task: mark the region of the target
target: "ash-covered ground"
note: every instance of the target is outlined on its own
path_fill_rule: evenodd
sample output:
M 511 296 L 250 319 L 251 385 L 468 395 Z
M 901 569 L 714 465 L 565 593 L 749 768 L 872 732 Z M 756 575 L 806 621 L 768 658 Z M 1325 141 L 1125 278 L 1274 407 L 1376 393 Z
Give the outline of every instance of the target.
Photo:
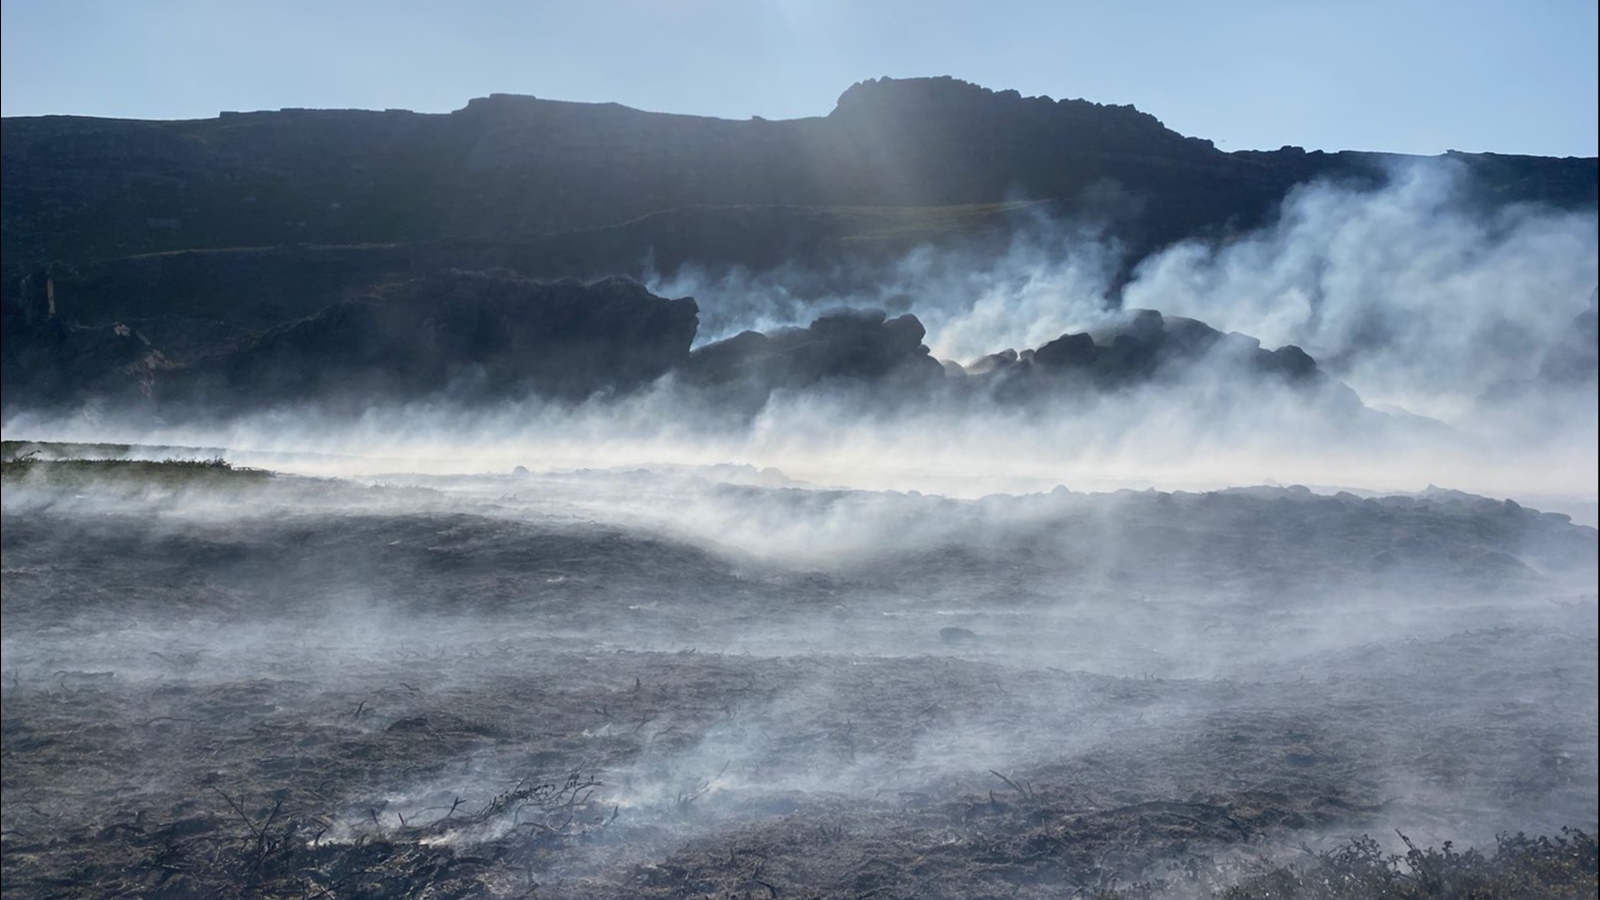
M 1495 848 L 1496 834 L 1595 833 L 1597 761 L 1596 530 L 1515 503 L 1450 492 L 1368 497 L 1272 487 L 1198 493 L 1058 491 L 972 500 L 815 487 L 751 468 L 685 466 L 464 476 L 380 475 L 332 480 L 207 466 L 79 464 L 36 459 L 6 464 L 3 550 L 3 880 L 7 897 L 926 897 L 1209 896 L 1366 833 L 1403 854 L 1396 828 L 1417 845 Z

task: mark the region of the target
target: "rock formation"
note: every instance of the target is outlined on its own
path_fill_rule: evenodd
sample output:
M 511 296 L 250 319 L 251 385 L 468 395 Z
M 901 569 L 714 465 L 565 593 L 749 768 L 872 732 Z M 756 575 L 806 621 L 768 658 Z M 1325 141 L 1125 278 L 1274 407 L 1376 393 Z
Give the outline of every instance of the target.
M 693 351 L 679 378 L 686 384 L 703 388 L 732 390 L 762 400 L 775 389 L 800 389 L 826 383 L 882 385 L 891 388 L 928 385 L 945 379 L 945 371 L 922 342 L 926 330 L 912 314 L 889 318 L 880 310 L 840 310 L 823 315 L 804 328 L 784 328 L 765 335 L 751 330 Z
M 173 373 L 160 393 L 163 401 L 231 406 L 339 399 L 357 403 L 447 395 L 463 403 L 532 396 L 575 401 L 598 393 L 623 392 L 648 384 L 687 359 L 698 316 L 693 300 L 657 298 L 635 282 L 615 277 L 586 285 L 573 279 L 541 284 L 504 272 L 466 272 L 450 270 L 388 287 L 361 298 L 340 302 L 314 315 L 271 330 L 228 353 L 207 357 Z
M 1207 365 L 1227 376 L 1305 387 L 1323 388 L 1332 384 L 1310 356 L 1294 344 L 1267 351 L 1257 339 L 1237 333 L 1225 333 L 1195 319 L 1163 315 L 1155 310 L 1128 310 L 1112 326 L 1098 333 L 1068 333 L 1035 349 L 1018 352 L 1010 349 L 982 358 L 963 371 L 968 378 L 989 386 L 1003 396 L 1061 392 L 1065 390 L 1116 390 L 1162 380 L 1178 381 L 1205 375 Z

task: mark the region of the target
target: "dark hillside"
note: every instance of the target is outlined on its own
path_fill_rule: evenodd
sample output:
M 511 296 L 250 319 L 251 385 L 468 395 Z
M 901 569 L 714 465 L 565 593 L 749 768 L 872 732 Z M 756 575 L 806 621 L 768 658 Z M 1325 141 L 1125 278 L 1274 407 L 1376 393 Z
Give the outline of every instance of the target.
M 1321 176 L 1376 179 L 1382 158 L 1369 154 L 1221 152 L 1208 141 L 1179 135 L 1137 109 L 991 91 L 950 78 L 867 81 L 849 88 L 826 118 L 736 121 L 642 112 L 612 104 L 580 104 L 506 95 L 477 99 L 450 115 L 335 110 L 224 113 L 216 119 L 163 122 L 51 117 L 5 119 L 0 216 L 8 272 L 52 261 L 77 262 L 142 253 L 202 248 L 459 240 L 503 242 L 618 224 L 682 207 L 927 207 L 1063 198 L 1115 196 L 1134 242 L 1145 246 L 1260 219 L 1294 183 Z M 1484 182 L 1484 195 L 1498 201 L 1533 199 L 1565 206 L 1593 206 L 1598 198 L 1595 161 L 1473 155 L 1464 158 Z M 706 248 L 734 231 L 731 224 L 704 235 Z
M 785 121 L 732 121 L 506 95 L 477 99 L 451 114 L 330 110 L 225 113 L 214 119 L 164 122 L 55 117 L 5 119 L 0 161 L 0 298 L 4 307 L 6 384 L 71 396 L 103 375 L 148 396 L 159 373 L 251 347 L 272 329 L 341 308 L 379 289 L 444 272 L 498 270 L 538 281 L 673 272 L 686 264 L 771 270 L 790 265 L 816 274 L 807 290 L 849 292 L 822 279 L 866 279 L 917 246 L 957 247 L 975 259 L 1003 250 L 1018 229 L 1075 217 L 1094 222 L 1126 252 L 1122 276 L 1146 253 L 1185 238 L 1222 239 L 1267 221 L 1293 186 L 1317 179 L 1376 188 L 1400 158 L 1371 153 L 1221 152 L 1208 140 L 1182 136 L 1135 108 L 996 92 L 950 78 L 864 81 L 846 90 L 829 116 Z M 1600 204 L 1596 160 L 1456 154 L 1468 174 L 1465 197 L 1487 209 L 1530 201 L 1560 208 L 1593 209 Z

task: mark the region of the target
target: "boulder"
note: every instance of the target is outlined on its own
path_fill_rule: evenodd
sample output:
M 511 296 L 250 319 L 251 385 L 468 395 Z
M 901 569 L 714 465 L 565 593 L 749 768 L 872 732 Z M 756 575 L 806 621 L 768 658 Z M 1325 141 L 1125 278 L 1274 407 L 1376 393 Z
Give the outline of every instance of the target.
M 1261 348 L 1259 340 L 1235 333 L 1224 333 L 1194 318 L 1164 316 L 1156 310 L 1128 310 L 1109 326 L 1087 333 L 1067 333 L 1033 351 L 1007 351 L 978 359 L 967 372 L 1002 389 L 997 396 L 1005 398 L 1060 392 L 1068 382 L 1084 389 L 1114 390 L 1162 379 L 1181 380 L 1194 374 L 1197 366 L 1210 362 L 1237 367 L 1242 378 L 1267 378 L 1292 383 L 1326 382 L 1314 359 L 1293 344 L 1271 351 Z
M 1099 349 L 1092 337 L 1085 333 L 1064 335 L 1038 348 L 1033 358 L 1039 366 L 1050 368 L 1085 368 L 1093 365 L 1098 357 Z
M 750 331 L 693 351 L 683 371 L 683 381 L 698 386 L 738 385 L 763 396 L 772 390 L 802 388 L 825 382 L 876 384 L 887 382 L 930 382 L 944 379 L 945 370 L 922 343 L 926 328 L 911 314 L 888 318 L 882 310 L 839 310 L 822 315 L 805 328 L 783 328 L 764 335 Z
M 981 358 L 972 364 L 967 370 L 971 374 L 981 375 L 1008 369 L 1017 364 L 1020 358 L 1018 353 L 1013 349 L 1009 348 Z

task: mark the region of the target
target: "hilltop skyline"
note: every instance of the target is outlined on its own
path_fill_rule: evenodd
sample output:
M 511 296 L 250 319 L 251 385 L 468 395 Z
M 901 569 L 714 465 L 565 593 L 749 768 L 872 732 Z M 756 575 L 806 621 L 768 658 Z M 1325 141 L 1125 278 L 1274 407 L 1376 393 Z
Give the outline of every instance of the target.
M 448 112 L 472 97 L 506 93 L 732 119 L 825 116 L 842 90 L 866 78 L 947 74 L 999 90 L 1138 106 L 1182 133 L 1208 136 L 1224 150 L 1302 147 L 1435 154 L 1448 150 L 1564 156 L 1597 154 L 1597 11 L 1592 3 L 1363 3 L 1334 10 L 1289 9 L 1243 1 L 1201 9 L 1161 1 L 1113 8 L 1020 2 L 986 5 L 884 3 L 865 8 L 832 3 L 624 2 L 600 10 L 490 0 L 445 14 L 419 3 L 278 4 L 248 11 L 186 0 L 127 6 L 91 0 L 46 3 L 17 0 L 4 5 L 4 116 L 61 114 L 160 119 L 212 117 L 224 109 L 353 108 Z

